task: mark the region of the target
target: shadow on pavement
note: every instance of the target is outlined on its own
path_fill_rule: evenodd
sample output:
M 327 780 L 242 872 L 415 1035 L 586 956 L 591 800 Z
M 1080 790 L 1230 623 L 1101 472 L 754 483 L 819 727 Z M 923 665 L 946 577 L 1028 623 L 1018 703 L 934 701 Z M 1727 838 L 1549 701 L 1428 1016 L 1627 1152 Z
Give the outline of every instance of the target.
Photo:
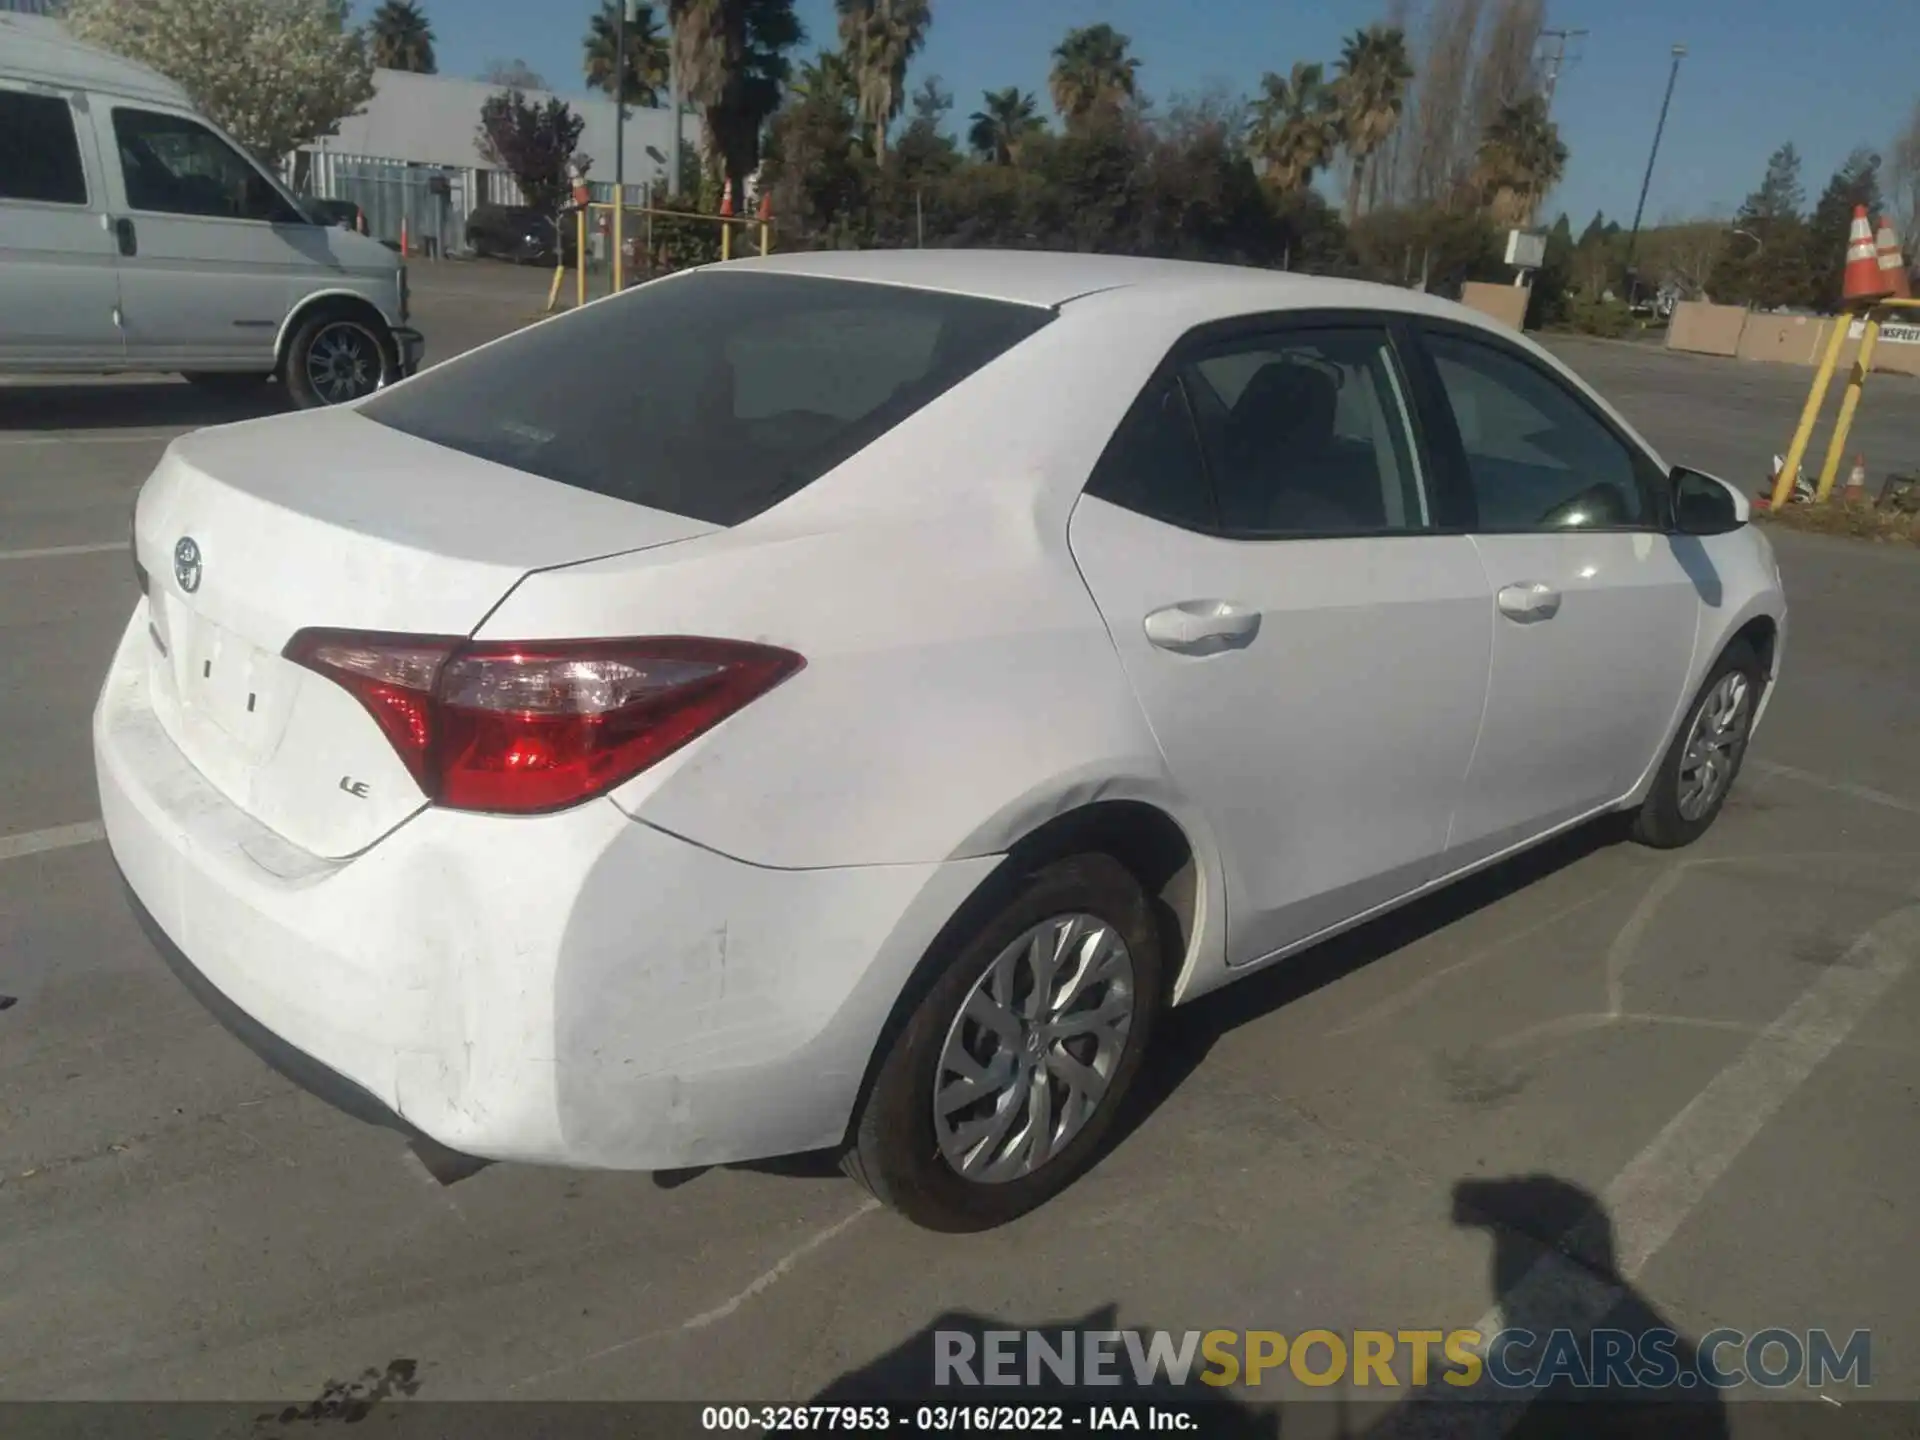
M 1608 816 L 1261 970 L 1164 1015 L 1132 1096 L 1107 1148 L 1112 1152 L 1205 1061 L 1213 1045 L 1225 1035 L 1449 926 L 1623 839 L 1627 823 L 1621 816 Z
M 1487 1375 L 1474 1387 L 1452 1387 L 1436 1377 L 1366 1431 L 1367 1440 L 1413 1440 L 1417 1437 L 1477 1437 L 1481 1440 L 1591 1440 L 1619 1436 L 1722 1440 L 1731 1433 L 1724 1404 L 1716 1391 L 1698 1383 L 1699 1353 L 1649 1301 L 1618 1273 L 1612 1222 L 1594 1195 L 1577 1185 L 1549 1174 L 1458 1181 L 1453 1190 L 1454 1224 L 1489 1230 L 1494 1242 L 1491 1283 L 1504 1331 L 1528 1331 L 1534 1339 L 1496 1345 L 1506 1371 L 1532 1376 L 1551 1371 L 1556 1378 L 1538 1388 L 1502 1389 Z M 1620 1362 L 1601 1370 L 1602 1332 L 1609 1332 Z M 1662 1335 L 1664 1359 L 1648 1347 L 1648 1336 Z
M 183 381 L 29 382 L 0 386 L 0 431 L 107 430 L 135 428 L 197 428 L 280 413 L 292 407 L 283 387 L 262 377 L 255 387 L 205 388 Z

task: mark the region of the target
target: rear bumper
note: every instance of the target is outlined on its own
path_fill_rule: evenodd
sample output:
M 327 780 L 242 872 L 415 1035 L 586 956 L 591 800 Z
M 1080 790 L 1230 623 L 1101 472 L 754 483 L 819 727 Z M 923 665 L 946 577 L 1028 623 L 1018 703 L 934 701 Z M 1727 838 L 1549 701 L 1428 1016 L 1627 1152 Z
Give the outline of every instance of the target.
M 480 1158 L 647 1171 L 747 1159 L 839 1144 L 884 1022 L 919 957 L 994 861 L 783 872 L 750 866 L 669 836 L 599 800 L 558 815 L 514 820 L 425 809 L 355 858 L 331 862 L 295 849 L 226 800 L 173 745 L 145 698 L 145 605 L 135 612 L 96 707 L 93 734 L 103 819 L 113 853 L 141 913 L 182 978 L 226 1024 L 292 1079 L 358 1117 L 422 1134 L 448 1149 Z

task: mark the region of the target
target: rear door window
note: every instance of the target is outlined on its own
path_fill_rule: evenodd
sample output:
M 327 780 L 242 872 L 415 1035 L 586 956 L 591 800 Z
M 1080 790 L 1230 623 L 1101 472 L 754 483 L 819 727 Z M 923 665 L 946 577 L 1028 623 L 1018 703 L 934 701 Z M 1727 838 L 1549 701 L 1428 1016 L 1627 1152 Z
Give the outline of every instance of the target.
M 714 524 L 740 524 L 808 485 L 1053 318 L 1050 309 L 843 279 L 735 272 L 685 276 L 650 285 L 452 361 L 360 406 L 361 415 L 437 444 L 586 490 Z
M 65 97 L 0 89 L 0 198 L 84 206 L 88 199 L 87 184 L 71 108 Z

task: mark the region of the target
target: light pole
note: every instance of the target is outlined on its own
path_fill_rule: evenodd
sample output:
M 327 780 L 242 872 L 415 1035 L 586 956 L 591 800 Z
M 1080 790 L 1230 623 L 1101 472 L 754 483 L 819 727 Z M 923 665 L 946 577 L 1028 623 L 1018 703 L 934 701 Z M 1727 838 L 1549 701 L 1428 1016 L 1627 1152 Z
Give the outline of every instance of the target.
M 1672 63 L 1632 226 L 1627 244 L 1625 264 L 1629 288 L 1629 303 L 1633 303 L 1637 282 L 1634 261 L 1637 237 L 1653 172 L 1681 62 L 1687 53 L 1685 44 L 1674 44 L 1671 51 Z
M 624 203 L 624 126 L 625 118 L 624 95 L 626 75 L 626 25 L 633 0 L 620 0 L 616 15 L 616 46 L 614 91 L 616 124 L 615 145 L 615 200 L 617 206 Z

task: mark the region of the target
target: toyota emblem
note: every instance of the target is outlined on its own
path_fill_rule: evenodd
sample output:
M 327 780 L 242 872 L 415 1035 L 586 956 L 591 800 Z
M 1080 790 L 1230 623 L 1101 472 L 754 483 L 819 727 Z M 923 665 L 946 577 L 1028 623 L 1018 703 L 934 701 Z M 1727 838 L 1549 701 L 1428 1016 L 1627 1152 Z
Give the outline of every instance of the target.
M 202 579 L 202 555 L 197 543 L 191 536 L 180 538 L 174 549 L 174 571 L 178 584 L 183 591 L 189 593 L 197 591 Z

